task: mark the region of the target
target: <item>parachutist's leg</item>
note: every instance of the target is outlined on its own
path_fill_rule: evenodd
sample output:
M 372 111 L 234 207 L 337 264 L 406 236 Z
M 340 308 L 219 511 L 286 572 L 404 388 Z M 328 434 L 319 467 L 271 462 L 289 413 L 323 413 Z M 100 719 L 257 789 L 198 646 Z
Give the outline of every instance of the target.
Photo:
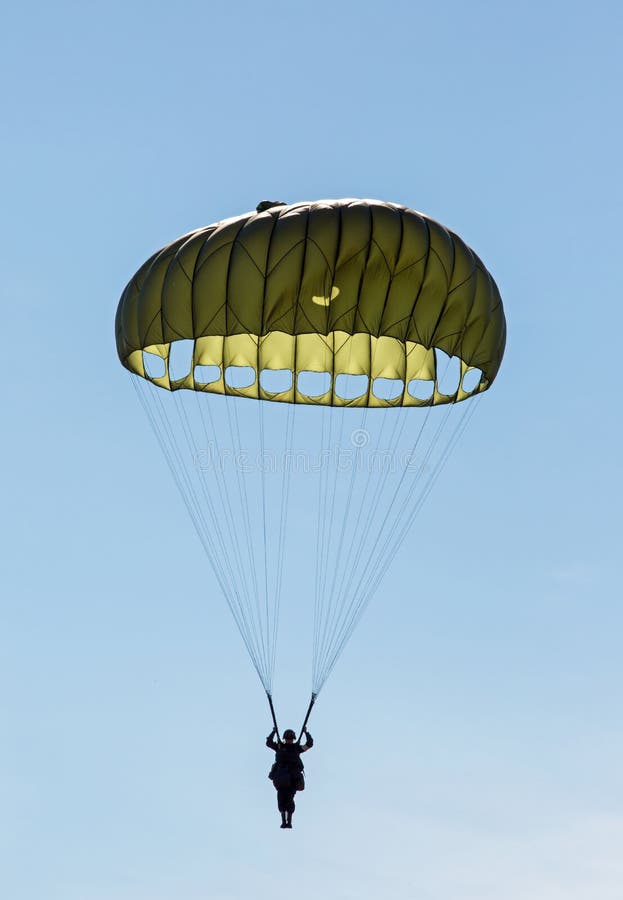
M 281 824 L 281 828 L 288 828 L 287 820 L 288 798 L 288 792 L 278 789 L 277 794 L 277 798 L 278 808 L 281 814 L 282 823 Z
M 286 825 L 287 828 L 292 828 L 292 816 L 295 810 L 294 793 L 288 795 L 287 813 L 286 811 L 287 816 Z

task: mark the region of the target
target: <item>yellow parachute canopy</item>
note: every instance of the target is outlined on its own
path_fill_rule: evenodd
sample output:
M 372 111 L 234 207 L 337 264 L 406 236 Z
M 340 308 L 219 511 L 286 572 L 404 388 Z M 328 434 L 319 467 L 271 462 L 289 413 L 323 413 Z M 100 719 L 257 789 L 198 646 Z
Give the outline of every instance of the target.
M 340 406 L 425 406 L 459 401 L 488 389 L 496 376 L 504 353 L 506 325 L 498 286 L 475 253 L 455 234 L 425 216 L 400 205 L 370 200 L 346 199 L 257 207 L 263 211 L 228 219 L 183 236 L 151 257 L 129 282 L 121 297 L 115 322 L 119 358 L 127 369 L 167 390 L 187 389 L 294 403 Z M 439 389 L 435 348 L 460 359 L 461 375 L 456 391 L 448 396 Z M 192 363 L 184 377 L 172 378 L 168 362 L 172 343 L 193 340 Z M 367 376 L 367 387 L 359 397 L 346 399 L 336 391 L 337 375 Z M 259 375 L 266 370 L 288 370 L 293 374 L 288 389 L 271 392 L 263 387 Z M 312 397 L 303 391 L 299 375 L 307 372 L 328 373 L 326 392 Z M 252 368 L 255 378 L 248 387 L 235 387 L 227 382 L 227 369 L 232 366 Z M 401 394 L 389 400 L 375 394 L 374 383 L 377 378 L 402 381 Z M 146 370 L 144 353 L 162 358 L 165 373 L 152 377 Z M 408 390 L 412 380 L 431 382 L 429 399 L 420 399 Z M 463 378 L 473 368 L 483 373 L 476 384 L 464 389 Z M 214 374 L 209 382 L 201 380 L 208 367 Z

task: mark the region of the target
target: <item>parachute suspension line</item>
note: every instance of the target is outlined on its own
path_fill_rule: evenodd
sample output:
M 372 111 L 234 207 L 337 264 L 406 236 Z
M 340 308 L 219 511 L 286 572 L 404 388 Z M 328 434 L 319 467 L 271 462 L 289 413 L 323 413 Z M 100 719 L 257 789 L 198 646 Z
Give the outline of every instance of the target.
M 327 647 L 327 634 L 331 635 L 335 620 L 339 621 L 340 609 L 339 603 L 335 602 L 335 588 L 339 570 L 342 550 L 346 533 L 346 529 L 350 519 L 349 515 L 358 469 L 362 444 L 358 439 L 355 443 L 355 457 L 352 461 L 351 476 L 349 482 L 348 490 L 335 557 L 334 571 L 328 596 L 330 600 L 331 607 L 325 619 L 321 643 L 322 647 Z M 366 434 L 365 430 L 367 407 L 364 408 L 359 431 L 361 435 Z M 318 661 L 314 657 L 314 674 L 313 679 L 314 691 L 316 687 L 318 673 L 315 667 Z M 336 480 L 339 467 L 336 459 Z M 331 523 L 334 517 L 332 508 Z M 346 563 L 342 568 L 346 571 Z
M 209 553 L 205 538 L 201 529 L 200 514 L 191 501 L 192 494 L 188 484 L 184 485 L 178 469 L 175 464 L 173 446 L 169 446 L 166 439 L 167 431 L 163 423 L 159 429 L 156 414 L 157 410 L 154 402 L 154 409 L 150 408 L 147 392 L 149 390 L 138 376 L 132 376 L 132 383 L 158 443 L 160 447 L 192 521 L 205 550 Z M 216 573 L 219 580 L 222 574 L 219 566 L 216 566 Z
M 264 600 L 266 633 L 264 646 L 268 665 L 270 668 L 271 662 L 269 632 L 271 622 L 271 618 L 269 608 L 268 563 L 267 529 L 266 524 L 266 499 L 265 468 L 266 462 L 264 432 L 264 418 L 263 413 L 264 401 L 259 398 L 258 403 L 259 430 L 260 436 L 260 457 L 258 461 L 260 467 L 261 473 L 262 515 L 264 578 Z
M 236 588 L 229 590 L 223 566 L 219 562 L 219 558 L 192 488 L 192 484 L 182 458 L 161 400 L 156 389 L 146 383 L 138 376 L 132 376 L 132 382 L 136 393 L 157 441 L 201 543 L 215 574 L 258 676 L 262 681 L 262 672 L 249 635 L 239 610 L 239 599 Z M 228 562 L 227 553 L 222 558 Z M 235 579 L 230 582 L 235 586 Z
M 191 479 L 162 401 L 156 389 L 145 386 L 141 383 L 140 388 L 144 393 L 138 397 L 144 401 L 144 408 L 153 426 L 157 438 L 164 453 L 192 520 L 196 527 L 201 541 L 209 556 L 210 562 L 226 584 L 224 567 L 219 562 L 201 507 L 198 503 Z M 149 406 L 150 400 L 153 404 L 153 410 Z M 221 534 L 215 532 L 217 539 Z M 135 387 L 139 383 L 134 380 Z M 227 561 L 227 556 L 222 557 Z M 231 597 L 231 592 L 226 593 Z
M 204 405 L 207 411 L 212 435 L 216 452 L 216 463 L 214 467 L 214 478 L 228 532 L 230 545 L 235 549 L 239 543 L 233 509 L 230 501 L 226 499 L 231 492 L 227 488 L 223 467 L 226 457 L 222 450 L 218 440 L 219 429 L 216 425 L 212 413 L 212 407 L 213 399 L 197 392 L 193 392 L 195 397 L 207 448 L 211 444 L 203 411 Z M 240 611 L 244 629 L 249 633 L 249 623 L 253 623 L 253 612 L 250 606 L 251 590 L 247 582 L 246 572 L 240 551 L 237 556 L 239 573 L 243 582 L 242 594 L 245 599 L 245 605 Z M 270 683 L 268 673 L 260 674 L 261 684 Z M 201 468 L 201 474 L 205 492 L 207 493 L 207 484 L 205 472 Z M 259 658 L 259 648 L 256 645 L 254 650 L 250 655 L 255 654 Z M 219 403 L 220 398 L 214 398 L 215 404 Z M 252 642 L 257 645 L 257 641 Z
M 223 554 L 228 563 L 230 573 L 235 567 L 230 562 L 225 543 L 219 527 L 220 523 L 211 497 L 206 485 L 204 473 L 197 464 L 199 456 L 195 439 L 188 418 L 183 399 L 177 395 L 181 392 L 172 392 L 180 421 L 181 429 L 185 436 L 190 457 L 195 460 L 196 467 L 200 473 L 198 479 L 202 489 L 205 505 L 212 517 L 214 529 L 220 540 Z M 266 670 L 265 656 L 260 655 L 257 636 L 251 634 L 252 641 L 256 653 L 261 662 L 261 668 L 266 676 Z M 242 618 L 246 626 L 246 619 L 240 602 Z M 238 568 L 241 568 L 239 555 L 238 557 Z M 233 547 L 238 545 L 234 540 Z M 198 507 L 200 505 L 197 498 Z M 244 597 L 244 590 L 242 596 Z
M 339 540 L 336 553 L 336 564 L 330 590 L 330 596 L 334 596 L 337 575 L 339 562 L 341 555 L 352 498 L 354 486 L 359 464 L 359 460 L 362 444 L 358 441 L 356 441 L 355 457 L 353 462 L 346 503 Z M 360 432 L 366 434 L 365 426 L 366 422 L 367 408 L 365 406 L 361 422 Z
M 353 535 L 346 559 L 344 574 L 339 587 L 339 595 L 345 599 L 346 595 L 353 581 L 353 573 L 357 571 L 364 547 L 371 530 L 373 519 L 373 511 L 379 507 L 384 490 L 391 471 L 391 465 L 384 466 L 382 477 L 377 480 L 369 506 L 369 512 L 365 511 L 366 498 L 372 482 L 373 465 L 369 465 L 368 474 L 363 495 L 360 514 L 357 519 Z M 402 408 L 397 410 L 394 423 L 388 444 L 388 448 L 391 452 L 397 447 L 403 434 L 409 410 Z M 374 450 L 375 455 L 379 454 L 385 424 L 388 420 L 388 416 L 383 416 L 382 423 Z M 349 564 L 355 546 L 357 546 L 352 564 Z M 361 524 L 361 532 L 358 539 L 358 529 Z M 350 579 L 345 579 L 350 572 Z
M 190 458 L 194 461 L 206 508 L 210 514 L 215 535 L 218 540 L 223 558 L 225 562 L 237 596 L 240 600 L 240 594 L 235 576 L 236 569 L 241 567 L 233 565 L 230 560 L 226 545 L 219 527 L 220 520 L 212 499 L 207 489 L 204 472 L 200 465 L 199 452 L 182 398 L 178 396 L 179 392 L 173 392 L 173 398 L 180 421 L 182 431 L 185 437 Z M 197 507 L 204 513 L 196 493 L 193 489 L 193 494 Z M 189 480 L 192 488 L 192 479 Z M 171 429 L 173 435 L 176 431 Z M 162 400 L 158 398 L 162 405 Z M 244 595 L 244 585 L 242 594 Z
M 375 589 L 384 577 L 390 562 L 387 551 L 393 531 L 399 527 L 404 511 L 409 509 L 411 498 L 426 468 L 427 463 L 453 407 L 450 405 L 441 424 L 438 426 L 432 441 L 426 452 L 423 462 L 419 467 L 406 495 L 401 504 L 398 513 L 392 517 L 392 523 L 385 538 L 383 534 L 390 518 L 393 507 L 415 454 L 415 445 L 408 456 L 402 475 L 389 504 L 379 531 L 379 537 L 375 551 L 370 554 L 352 594 L 350 603 L 339 630 L 334 638 L 331 653 L 327 655 L 323 677 L 323 682 L 327 679 L 372 596 Z M 396 553 L 406 535 L 405 531 L 399 544 L 396 548 Z M 422 430 L 421 428 L 415 443 L 420 441 Z
M 328 430 L 327 445 L 328 453 L 324 453 L 324 444 L 321 453 L 321 492 L 318 511 L 320 531 L 320 551 L 316 558 L 317 576 L 317 593 L 314 622 L 315 647 L 313 661 L 315 663 L 317 651 L 321 640 L 321 627 L 329 604 L 329 600 L 324 589 L 324 584 L 328 562 L 328 548 L 330 544 L 330 529 L 331 521 L 327 514 L 332 456 L 332 447 L 333 421 L 335 417 L 331 414 L 333 410 L 325 407 L 322 414 L 326 412 L 328 419 Z M 325 561 L 325 545 L 327 548 Z M 315 680 L 315 674 L 311 678 Z
M 411 511 L 406 522 L 404 522 L 397 537 L 387 555 L 387 561 L 382 571 L 377 572 L 374 582 L 366 591 L 371 597 L 399 549 L 411 528 L 421 508 L 428 497 L 447 462 L 469 424 L 476 410 L 481 398 L 477 397 L 468 404 L 460 419 L 456 424 L 451 436 L 440 456 L 429 479 Z
M 326 586 L 331 550 L 331 541 L 333 529 L 335 503 L 337 484 L 337 473 L 339 466 L 336 460 L 335 471 L 332 489 L 329 487 L 331 467 L 330 461 L 327 469 L 328 473 L 325 493 L 323 514 L 324 524 L 324 546 L 321 550 L 321 570 L 320 574 L 321 582 L 320 590 L 323 601 L 327 597 Z M 344 408 L 341 413 L 339 436 L 336 447 L 338 454 L 341 444 L 343 429 L 343 422 Z M 329 496 L 331 497 L 330 504 L 330 512 L 327 516 L 327 505 Z M 331 441 L 332 428 L 330 419 L 329 441 Z M 329 461 L 332 456 L 332 448 L 329 444 Z
M 338 623 L 343 615 L 349 589 L 352 585 L 366 541 L 374 521 L 374 510 L 379 507 L 384 488 L 391 471 L 391 459 L 388 465 L 384 465 L 381 478 L 377 480 L 371 501 L 366 511 L 366 500 L 370 487 L 374 470 L 374 462 L 378 457 L 386 422 L 391 417 L 384 415 L 381 420 L 381 427 L 378 432 L 372 457 L 368 461 L 368 473 L 358 513 L 354 518 L 353 534 L 343 565 L 335 609 L 334 622 Z M 387 449 L 393 453 L 399 442 L 405 427 L 407 410 L 399 409 L 396 413 Z M 328 655 L 332 641 L 328 641 L 325 646 L 324 658 Z M 323 660 L 318 663 L 319 672 L 323 670 Z M 357 550 L 352 563 L 353 549 L 357 543 Z M 328 632 L 335 636 L 337 625 Z M 321 683 L 315 682 L 316 691 L 320 691 Z M 362 426 L 365 422 L 365 415 Z
M 250 620 L 253 626 L 258 644 L 258 652 L 262 653 L 263 670 L 265 674 L 261 679 L 262 683 L 266 690 L 270 690 L 271 686 L 269 681 L 267 656 L 263 636 L 260 596 L 254 548 L 254 542 L 251 534 L 250 525 L 251 520 L 248 493 L 244 473 L 239 472 L 243 452 L 236 404 L 226 392 L 225 401 L 231 444 L 235 448 L 239 451 L 235 456 L 233 463 L 236 479 L 247 552 L 252 576 L 254 607 L 249 597 L 248 607 Z
M 367 585 L 361 592 L 359 600 L 353 612 L 352 626 L 347 633 L 342 636 L 338 645 L 332 662 L 327 671 L 325 678 L 329 676 L 339 656 L 367 606 L 385 575 L 392 561 L 403 543 L 432 488 L 474 414 L 476 402 L 467 405 L 460 420 L 456 424 L 451 436 L 433 470 L 431 475 L 407 518 L 398 529 L 398 535 L 393 542 L 389 551 L 385 552 L 390 541 L 388 536 L 383 550 L 384 558 L 383 564 L 371 569 Z M 450 411 L 447 412 L 444 422 L 448 420 Z
M 371 573 L 372 577 L 367 587 L 362 593 L 353 614 L 352 626 L 348 633 L 342 636 L 338 645 L 332 662 L 327 671 L 325 678 L 329 676 L 352 631 L 356 626 L 367 605 L 381 582 L 388 568 L 410 530 L 414 521 L 451 453 L 458 442 L 474 412 L 475 404 L 471 404 L 472 408 L 464 410 L 463 416 L 455 428 L 448 444 L 444 450 L 426 486 L 416 501 L 415 505 L 407 519 L 399 530 L 399 534 L 385 558 L 385 562 Z
M 361 591 L 364 580 L 368 578 L 368 573 L 373 573 L 382 567 L 384 573 L 387 568 L 386 552 L 391 540 L 391 536 L 399 526 L 404 513 L 410 511 L 412 498 L 423 477 L 423 473 L 427 471 L 428 464 L 446 425 L 454 408 L 455 404 L 449 404 L 447 410 L 438 426 L 430 443 L 426 450 L 422 463 L 418 467 L 414 477 L 403 498 L 398 511 L 394 516 L 385 536 L 383 534 L 393 508 L 406 477 L 407 472 L 415 457 L 416 445 L 412 450 L 409 455 L 398 485 L 392 497 L 380 530 L 379 535 L 381 546 L 365 567 L 356 587 L 356 594 Z M 419 442 L 419 434 L 415 445 Z
M 198 450 L 183 402 L 179 401 L 177 406 L 180 413 L 180 420 L 189 445 L 189 449 L 194 453 L 194 458 L 198 459 Z M 252 638 L 257 656 L 262 659 L 262 668 L 264 675 L 262 681 L 270 684 L 270 671 L 267 654 L 263 644 L 260 649 L 260 641 L 255 633 Z M 208 490 L 204 471 L 199 467 L 201 485 L 203 489 L 204 501 L 212 515 L 217 529 L 219 520 L 215 511 L 213 503 Z M 247 599 L 245 616 L 245 610 L 241 610 L 242 617 L 244 622 L 252 621 L 252 612 Z M 239 545 L 234 532 L 229 535 L 234 549 Z M 237 554 L 238 569 L 242 572 L 244 568 L 241 563 L 241 553 Z M 248 597 L 244 575 L 243 580 L 243 586 L 242 597 Z
M 324 545 L 324 534 L 325 518 L 323 514 L 323 492 L 325 465 L 328 469 L 328 464 L 325 458 L 325 430 L 327 415 L 327 407 L 323 406 L 321 412 L 321 422 L 319 452 L 319 480 L 318 503 L 318 513 L 316 533 L 316 560 L 313 637 L 312 666 L 314 666 L 318 651 L 319 629 L 319 624 L 321 617 L 322 606 L 321 602 L 322 596 L 320 588 L 321 584 L 321 549 Z M 330 437 L 327 445 L 330 447 Z M 312 673 L 312 683 L 315 678 Z
M 272 640 L 271 683 L 274 676 L 279 618 L 283 580 L 283 572 L 285 556 L 285 543 L 287 532 L 287 522 L 289 506 L 290 475 L 289 468 L 289 461 L 293 444 L 293 436 L 295 432 L 296 404 L 287 404 L 287 415 L 284 439 L 283 467 L 282 472 L 279 540 L 278 541 L 277 567 Z
M 237 567 L 231 562 L 227 547 L 220 529 L 220 523 L 215 511 L 209 492 L 205 489 L 204 494 L 205 505 L 212 517 L 213 531 L 220 545 L 220 550 L 227 569 L 234 596 L 236 600 L 239 613 L 238 620 L 234 617 L 236 623 L 240 622 L 239 631 L 247 637 L 245 644 L 262 682 L 265 678 L 265 665 L 262 659 L 258 643 L 257 636 L 249 626 L 249 617 L 244 613 L 249 604 L 244 602 L 245 594 L 244 590 L 240 593 L 237 584 L 235 572 Z M 158 392 L 153 392 L 166 420 L 170 433 L 175 444 L 180 466 L 183 467 L 192 497 L 203 522 L 206 535 L 209 533 L 198 494 L 193 487 L 193 481 L 185 467 L 182 454 L 177 444 L 176 431 L 171 426 L 165 410 L 163 399 Z M 191 458 L 197 459 L 197 448 L 185 413 L 183 402 L 178 396 L 178 392 L 173 392 L 173 401 L 176 406 Z M 204 478 L 199 478 L 200 483 L 205 486 Z
M 218 429 L 215 425 L 212 414 L 212 399 L 200 392 L 192 391 L 196 401 L 198 413 L 205 442 L 206 452 L 210 453 L 211 440 L 204 415 L 203 409 L 205 405 L 210 422 L 211 433 L 216 451 L 216 462 L 213 467 L 214 481 L 216 486 L 224 520 L 227 526 L 228 536 L 231 547 L 235 548 L 238 544 L 236 536 L 236 526 L 233 511 L 230 504 L 226 502 L 227 488 L 223 471 L 223 462 L 225 458 L 218 441 Z M 243 583 L 242 588 L 242 596 L 248 596 L 250 592 L 244 567 L 241 563 L 241 554 L 238 553 L 238 569 Z M 208 490 L 207 480 L 203 467 L 199 466 L 206 494 Z

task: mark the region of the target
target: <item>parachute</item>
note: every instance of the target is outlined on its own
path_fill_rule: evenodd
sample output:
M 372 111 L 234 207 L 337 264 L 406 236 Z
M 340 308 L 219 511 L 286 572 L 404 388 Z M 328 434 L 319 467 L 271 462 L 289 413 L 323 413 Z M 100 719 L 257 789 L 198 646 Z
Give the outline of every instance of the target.
M 402 543 L 473 412 L 478 397 L 494 383 L 504 353 L 506 325 L 499 288 L 476 254 L 455 234 L 424 215 L 400 205 L 370 200 L 347 199 L 291 204 L 263 201 L 256 212 L 234 217 L 184 235 L 148 259 L 125 288 L 116 313 L 116 341 L 120 362 L 133 374 L 134 385 L 272 707 L 278 626 L 286 560 L 300 572 L 285 587 L 293 602 L 312 609 L 312 705 Z M 314 572 L 303 572 L 311 558 Z

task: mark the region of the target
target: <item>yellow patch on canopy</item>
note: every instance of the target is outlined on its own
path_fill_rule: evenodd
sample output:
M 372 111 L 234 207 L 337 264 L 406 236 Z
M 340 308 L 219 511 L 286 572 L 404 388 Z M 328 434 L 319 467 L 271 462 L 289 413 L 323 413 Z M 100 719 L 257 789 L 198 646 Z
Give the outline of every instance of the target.
M 334 286 L 331 291 L 330 296 L 312 296 L 312 302 L 318 305 L 328 307 L 332 300 L 336 299 L 339 295 L 340 291 L 338 287 Z

